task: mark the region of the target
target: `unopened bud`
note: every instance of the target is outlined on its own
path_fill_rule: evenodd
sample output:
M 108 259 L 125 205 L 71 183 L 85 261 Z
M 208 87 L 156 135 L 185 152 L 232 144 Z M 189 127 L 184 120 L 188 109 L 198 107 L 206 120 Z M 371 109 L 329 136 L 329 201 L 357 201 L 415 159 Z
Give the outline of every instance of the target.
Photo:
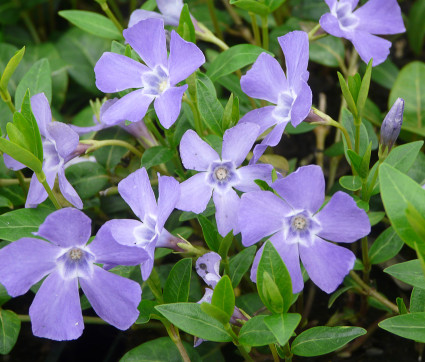
M 400 132 L 403 120 L 404 102 L 403 98 L 397 98 L 390 110 L 387 114 L 382 123 L 380 135 L 380 143 L 384 151 L 387 146 L 389 152 L 394 144 Z

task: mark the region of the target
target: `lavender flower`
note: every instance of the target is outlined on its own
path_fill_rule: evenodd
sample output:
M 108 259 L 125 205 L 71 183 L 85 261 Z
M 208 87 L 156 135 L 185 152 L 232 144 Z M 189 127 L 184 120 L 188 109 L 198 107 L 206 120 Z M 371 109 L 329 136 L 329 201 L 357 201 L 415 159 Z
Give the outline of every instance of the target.
M 129 219 L 119 219 L 111 220 L 104 224 L 105 229 L 108 229 L 113 239 L 120 244 L 132 247 L 134 249 L 142 249 L 147 253 L 148 257 L 144 260 L 140 260 L 142 276 L 144 280 L 148 279 L 153 267 L 155 247 L 166 247 L 175 248 L 175 239 L 168 231 L 164 229 L 164 224 L 174 208 L 180 195 L 179 184 L 174 178 L 165 176 L 159 177 L 159 197 L 157 203 L 145 167 L 134 172 L 118 183 L 118 190 L 121 196 L 131 208 L 134 213 L 141 221 Z
M 104 114 L 104 123 L 109 124 L 117 124 L 126 120 L 133 122 L 140 121 L 144 116 L 151 102 L 155 100 L 154 107 L 160 122 L 167 129 L 175 122 L 180 112 L 182 97 L 188 86 L 184 85 L 179 87 L 175 85 L 185 79 L 206 61 L 200 49 L 194 44 L 184 40 L 173 30 L 171 34 L 170 54 L 167 60 L 166 42 L 163 19 L 147 19 L 139 22 L 131 28 L 124 30 L 123 34 L 126 40 L 140 56 L 146 64 L 146 66 L 128 57 L 118 54 L 108 52 L 104 53 L 95 66 L 96 84 L 101 91 L 108 93 L 118 92 L 131 88 L 138 88 L 123 97 L 107 109 Z
M 197 259 L 196 264 L 196 270 L 198 274 L 210 288 L 205 288 L 205 292 L 203 297 L 196 303 L 200 304 L 204 302 L 211 303 L 212 299 L 213 291 L 215 287 L 221 278 L 219 271 L 220 263 L 221 259 L 220 255 L 214 252 L 209 252 Z M 236 324 L 238 319 L 246 320 L 245 316 L 241 313 L 239 309 L 235 306 L 233 314 L 229 323 Z M 198 347 L 204 340 L 195 336 L 194 347 Z
M 44 158 L 42 169 L 45 175 L 48 185 L 53 188 L 57 174 L 58 175 L 59 187 L 62 194 L 71 204 L 81 209 L 84 205 L 75 190 L 65 177 L 65 164 L 80 153 L 77 149 L 79 142 L 79 137 L 77 133 L 71 129 L 68 125 L 61 122 L 52 122 L 52 115 L 48 101 L 43 92 L 31 97 L 31 107 L 39 128 L 42 139 Z M 48 196 L 43 186 L 39 181 L 35 173 L 32 177 L 26 202 L 25 207 L 35 207 L 44 201 Z M 26 167 L 9 156 L 5 154 L 4 159 L 6 167 L 16 171 Z
M 365 211 L 359 208 L 351 197 L 345 193 L 339 191 L 334 194 L 329 202 L 319 211 L 324 201 L 325 191 L 325 183 L 323 173 L 319 166 L 311 165 L 300 168 L 295 172 L 284 178 L 273 182 L 272 187 L 285 201 L 270 191 L 260 191 L 244 194 L 242 198 L 239 216 L 243 246 L 249 246 L 268 236 L 283 260 L 291 276 L 294 294 L 303 290 L 303 281 L 299 259 L 301 260 L 312 281 L 325 292 L 330 293 L 335 290 L 354 265 L 355 255 L 348 249 L 336 245 L 327 241 L 351 243 L 366 235 L 370 232 L 370 225 L 368 217 Z M 251 279 L 255 281 L 259 261 L 264 247 L 257 252 L 251 271 Z
M 0 249 L 0 282 L 13 297 L 25 294 L 31 286 L 46 276 L 34 299 L 29 311 L 34 335 L 55 340 L 70 340 L 78 338 L 82 333 L 84 327 L 79 294 L 79 283 L 96 313 L 103 319 L 121 330 L 128 329 L 135 321 L 139 314 L 137 307 L 141 298 L 141 289 L 138 283 L 106 271 L 94 263 L 131 263 L 145 255 L 142 251 L 135 251 L 131 248 L 120 245 L 111 240 L 105 239 L 100 242 L 98 238 L 86 246 L 91 234 L 91 220 L 81 211 L 71 208 L 66 208 L 54 212 L 48 216 L 39 229 L 36 235 L 50 241 L 32 238 L 23 238 Z
M 132 12 L 129 22 L 128 26 L 129 28 L 133 26 L 139 22 L 146 19 L 152 18 L 163 19 L 165 25 L 178 26 L 181 12 L 183 7 L 183 0 L 157 0 L 157 5 L 159 10 L 161 14 L 156 12 L 139 9 Z
M 294 127 L 301 123 L 307 116 L 312 104 L 312 92 L 307 83 L 309 75 L 307 69 L 309 54 L 308 34 L 302 31 L 293 31 L 277 39 L 278 40 L 285 56 L 287 72 L 286 76 L 276 59 L 266 53 L 261 54 L 248 72 L 241 79 L 242 90 L 251 97 L 262 99 L 275 104 L 275 106 L 268 106 L 250 111 L 241 119 L 239 123 L 248 122 L 256 123 L 260 126 L 259 135 L 275 124 L 275 127 L 254 150 L 254 156 L 250 163 L 256 163 L 268 146 L 276 146 L 279 142 L 287 123 L 291 122 Z
M 351 41 L 363 61 L 367 64 L 373 57 L 373 67 L 385 61 L 389 53 L 391 42 L 374 35 L 380 35 L 395 34 L 405 32 L 405 29 L 400 8 L 396 0 L 370 0 L 364 5 L 353 11 L 358 4 L 358 0 L 325 0 L 331 11 L 323 15 L 320 20 L 320 24 L 323 29 L 330 34 L 337 37 L 342 37 Z
M 380 138 L 380 142 L 384 149 L 384 151 L 387 146 L 390 152 L 400 132 L 403 120 L 404 104 L 404 100 L 401 98 L 397 98 L 390 110 L 385 117 L 382 123 L 381 127 Z
M 239 229 L 237 216 L 239 207 L 240 199 L 234 189 L 246 192 L 260 189 L 254 182 L 255 178 L 271 182 L 272 165 L 250 165 L 237 169 L 245 159 L 258 134 L 259 126 L 251 123 L 244 123 L 227 130 L 223 136 L 222 157 L 193 131 L 189 130 L 183 135 L 180 145 L 180 152 L 183 165 L 188 169 L 202 171 L 181 183 L 181 196 L 176 206 L 179 210 L 190 211 L 200 213 L 204 211 L 213 193 L 213 198 L 216 209 L 216 219 L 219 233 L 224 236 L 232 230 L 234 234 L 239 233 Z

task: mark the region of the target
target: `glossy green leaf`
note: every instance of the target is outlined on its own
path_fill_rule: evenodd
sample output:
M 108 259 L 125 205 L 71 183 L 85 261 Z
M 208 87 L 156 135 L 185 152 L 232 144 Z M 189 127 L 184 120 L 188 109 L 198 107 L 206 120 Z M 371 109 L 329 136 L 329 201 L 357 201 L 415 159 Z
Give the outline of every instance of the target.
M 232 287 L 236 288 L 240 282 L 244 274 L 249 270 L 254 258 L 256 251 L 255 245 L 246 248 L 238 253 L 230 259 L 229 264 L 229 276 L 232 282 Z
M 100 191 L 105 189 L 109 183 L 109 177 L 104 167 L 98 163 L 88 162 L 80 162 L 66 168 L 65 172 L 67 178 L 82 199 L 87 199 L 93 197 Z
M 240 343 L 245 345 L 252 346 L 262 346 L 277 342 L 276 341 L 276 337 L 274 335 L 265 323 L 265 319 L 269 316 L 263 315 L 259 315 L 253 317 L 244 324 L 241 329 L 238 336 Z
M 254 0 L 230 0 L 230 4 L 234 5 L 242 9 L 252 12 L 256 14 L 266 16 L 270 11 L 268 7 L 268 6 L 258 1 Z
M 5 303 L 13 297 L 9 296 L 5 288 L 1 283 L 0 285 L 0 307 Z
M 413 340 L 418 342 L 425 343 L 425 312 L 405 314 L 389 318 L 379 323 L 380 327 L 385 330 L 396 335 Z
M 229 249 L 232 244 L 233 240 L 233 233 L 231 230 L 225 237 L 221 239 L 220 246 L 218 252 L 218 254 L 223 258 L 221 259 L 226 259 Z
M 418 241 L 418 245 L 425 243 L 425 219 L 424 217 L 412 204 L 408 203 L 408 206 L 405 212 L 406 214 L 407 220 L 414 231 L 418 236 L 419 240 Z
M 396 300 L 396 302 L 399 312 L 400 315 L 407 314 L 407 308 L 404 302 L 403 298 L 399 297 L 397 297 Z
M 197 87 L 199 112 L 204 123 L 212 132 L 216 134 L 221 136 L 223 133 L 222 127 L 223 107 L 217 98 L 216 91 L 208 87 L 208 81 L 202 80 L 198 78 L 196 81 Z
M 347 286 L 339 289 L 330 295 L 328 303 L 328 308 L 331 308 L 337 298 L 347 291 L 353 289 L 353 286 Z M 363 269 L 363 266 L 360 268 Z
M 148 300 L 143 299 L 139 304 L 138 309 L 140 313 L 135 323 L 138 324 L 144 324 L 149 322 L 153 315 L 157 317 L 161 315 L 156 311 L 154 307 L 159 304 L 156 301 Z
M 411 48 L 416 54 L 416 55 L 420 55 L 424 48 L 422 47 L 425 35 L 425 24 L 423 20 L 425 16 L 425 0 L 416 0 L 412 5 L 409 12 L 409 16 L 407 24 L 407 33 L 409 44 Z
M 294 331 L 298 325 L 301 319 L 301 315 L 296 313 L 290 313 L 286 314 L 279 314 L 268 316 L 264 318 L 264 322 L 276 338 L 279 344 L 283 346 L 288 342 Z
M 192 268 L 192 258 L 186 258 L 177 262 L 173 267 L 166 281 L 163 294 L 165 304 L 166 303 L 172 303 L 187 302 L 189 297 L 190 283 Z
M 425 280 L 424 273 L 422 269 L 420 261 L 417 259 L 393 265 L 385 269 L 384 271 L 394 277 L 406 283 L 419 288 L 425 289 Z
M 421 312 L 425 312 L 425 289 L 417 288 L 419 287 L 414 287 L 411 294 L 410 303 L 410 312 L 413 313 Z
M 318 356 L 332 352 L 342 347 L 354 339 L 362 335 L 366 334 L 366 330 L 358 327 L 350 327 L 345 326 L 341 327 L 314 327 L 307 330 L 298 335 L 292 343 L 291 349 L 294 354 L 299 356 L 308 357 Z
M 357 176 L 342 176 L 339 180 L 340 185 L 346 189 L 352 191 L 356 191 L 362 188 L 362 182 L 359 176 L 355 175 Z
M 166 304 L 155 307 L 161 314 L 180 329 L 188 333 L 196 336 L 200 338 L 216 342 L 227 342 L 231 341 L 231 337 L 225 330 L 221 323 L 203 312 L 200 305 L 196 303 L 175 303 L 173 304 Z
M 377 264 L 382 263 L 396 256 L 403 246 L 404 244 L 401 238 L 397 234 L 393 228 L 394 227 L 388 227 L 385 231 L 381 233 L 378 237 L 373 243 L 369 250 L 369 256 L 371 264 Z
M 337 72 L 341 90 L 349 108 L 351 112 L 355 115 L 357 114 L 357 109 L 356 104 L 346 82 L 346 81 L 343 76 L 340 72 Z
M 263 274 L 261 292 L 259 290 L 259 294 L 263 302 L 272 313 L 279 314 L 283 313 L 284 309 L 284 305 L 282 296 L 280 293 L 279 289 L 274 281 L 271 277 L 269 273 L 265 271 Z
M 221 323 L 222 325 L 226 325 L 228 324 L 231 317 L 221 309 L 218 307 L 207 302 L 203 302 L 202 304 L 201 302 L 201 310 L 205 313 Z
M 211 304 L 217 307 L 223 311 L 228 315 L 230 320 L 233 313 L 235 305 L 235 297 L 232 285 L 230 278 L 226 275 L 224 275 L 217 284 L 214 289 L 213 295 L 212 297 Z
M 19 65 L 24 55 L 25 51 L 25 47 L 23 47 L 13 55 L 13 56 L 8 62 L 1 76 L 0 81 L 0 88 L 3 89 L 7 89 L 8 87 L 9 82 L 16 69 Z
M 368 96 L 371 78 L 372 68 L 372 60 L 371 58 L 366 68 L 366 70 L 364 75 L 362 79 L 361 86 L 358 95 L 356 103 L 356 107 L 360 117 L 362 116 L 364 107 Z
M 123 37 L 111 20 L 105 16 L 94 12 L 78 10 L 63 10 L 58 12 L 59 15 L 64 18 L 77 27 L 84 31 L 97 36 L 100 37 L 113 40 L 119 40 L 123 39 Z
M 198 215 L 198 220 L 201 226 L 205 241 L 211 251 L 218 252 L 220 245 L 219 235 L 216 229 L 216 228 L 209 219 L 202 215 Z
M 162 146 L 155 146 L 145 150 L 142 157 L 141 162 L 141 167 L 145 167 L 147 170 L 152 167 L 170 161 L 173 157 L 173 151 L 166 147 Z
M 196 41 L 195 29 L 190 15 L 189 9 L 187 4 L 184 4 L 184 5 L 181 11 L 180 16 L 179 24 L 177 29 L 177 33 L 184 39 L 191 42 L 195 43 Z
M 0 354 L 6 355 L 11 351 L 15 344 L 19 335 L 21 324 L 20 320 L 15 313 L 9 310 L 4 310 L 0 309 Z
M 233 92 L 230 96 L 228 101 L 224 109 L 222 124 L 223 131 L 229 128 L 230 128 L 236 124 L 239 120 L 240 116 L 239 109 L 239 99 L 236 97 L 234 97 Z
M 327 36 L 327 37 L 320 39 L 310 43 L 309 50 L 309 56 L 310 60 L 323 65 L 331 67 L 337 67 L 341 64 L 344 64 L 345 50 L 344 45 L 341 38 L 337 38 L 332 36 Z
M 42 172 L 42 163 L 31 153 L 25 149 L 3 138 L 0 138 L 0 150 L 8 155 L 12 155 L 14 159 L 20 162 L 25 165 L 31 169 L 35 172 Z

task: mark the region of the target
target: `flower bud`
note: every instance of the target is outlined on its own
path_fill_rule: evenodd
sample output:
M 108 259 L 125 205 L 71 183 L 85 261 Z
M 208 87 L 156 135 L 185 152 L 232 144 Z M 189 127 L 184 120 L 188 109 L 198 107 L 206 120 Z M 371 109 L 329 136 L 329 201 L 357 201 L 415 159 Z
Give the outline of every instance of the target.
M 383 121 L 381 128 L 380 137 L 380 143 L 384 151 L 387 146 L 389 152 L 394 144 L 400 132 L 403 119 L 404 104 L 404 100 L 401 98 L 397 98 L 390 110 Z

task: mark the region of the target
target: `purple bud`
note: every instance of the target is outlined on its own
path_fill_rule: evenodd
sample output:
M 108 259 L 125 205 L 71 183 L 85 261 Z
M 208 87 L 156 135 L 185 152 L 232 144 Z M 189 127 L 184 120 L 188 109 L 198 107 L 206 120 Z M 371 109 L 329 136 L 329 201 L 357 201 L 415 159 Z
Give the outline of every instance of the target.
M 383 121 L 381 128 L 380 138 L 380 142 L 384 149 L 387 147 L 390 151 L 393 146 L 400 132 L 403 119 L 404 104 L 404 100 L 401 98 L 397 98 L 390 110 Z

